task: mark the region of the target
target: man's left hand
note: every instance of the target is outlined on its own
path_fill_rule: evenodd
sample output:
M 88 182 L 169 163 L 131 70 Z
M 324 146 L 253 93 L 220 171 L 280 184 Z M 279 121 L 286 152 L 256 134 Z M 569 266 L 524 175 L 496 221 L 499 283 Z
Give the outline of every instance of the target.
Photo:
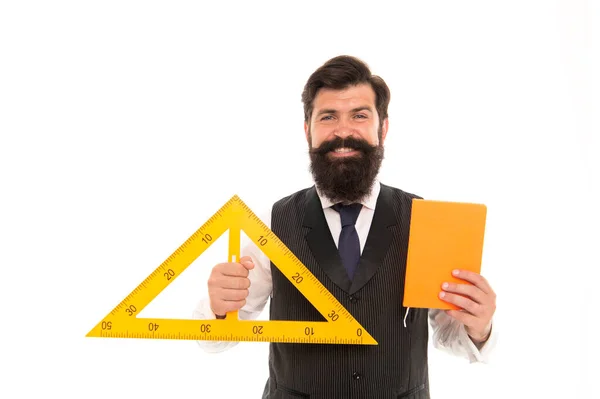
M 467 333 L 473 342 L 479 347 L 485 343 L 489 337 L 492 326 L 492 317 L 496 308 L 496 295 L 487 280 L 480 274 L 465 270 L 453 270 L 453 276 L 460 279 L 468 281 L 473 284 L 460 284 L 448 282 L 441 285 L 443 291 L 439 293 L 439 298 L 460 308 L 459 310 L 447 310 L 446 313 L 464 324 Z

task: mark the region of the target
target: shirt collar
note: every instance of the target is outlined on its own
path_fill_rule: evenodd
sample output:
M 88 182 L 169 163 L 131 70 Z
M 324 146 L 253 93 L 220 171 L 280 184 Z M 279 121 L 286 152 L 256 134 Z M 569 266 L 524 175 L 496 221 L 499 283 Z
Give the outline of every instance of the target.
M 378 179 L 375 179 L 372 189 L 369 195 L 366 196 L 359 202 L 364 206 L 374 211 L 380 190 L 380 183 Z M 316 186 L 316 191 L 319 198 L 321 202 L 323 209 L 333 206 L 334 204 L 330 199 L 323 195 Z

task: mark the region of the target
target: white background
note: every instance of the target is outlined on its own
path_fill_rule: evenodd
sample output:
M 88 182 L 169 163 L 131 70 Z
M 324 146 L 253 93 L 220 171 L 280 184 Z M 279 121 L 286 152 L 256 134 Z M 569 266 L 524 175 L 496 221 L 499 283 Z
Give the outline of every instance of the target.
M 600 68 L 592 62 L 592 1 L 505 1 L 351 2 L 301 2 L 99 1 L 3 2 L 0 8 L 0 307 L 0 397 L 155 398 L 260 398 L 267 374 L 267 344 L 245 343 L 218 355 L 204 354 L 194 341 L 128 340 L 85 338 L 85 334 L 235 193 L 259 214 L 275 200 L 311 184 L 302 121 L 301 89 L 311 72 L 329 58 L 342 53 L 361 57 L 391 86 L 390 125 L 381 181 L 431 199 L 483 202 L 489 207 L 482 271 L 498 294 L 497 326 L 501 334 L 493 364 L 475 365 L 433 349 L 430 353 L 431 389 L 434 398 L 593 397 L 598 373 L 597 322 L 598 218 L 598 132 L 592 133 L 592 71 Z M 213 264 L 226 260 L 226 235 L 144 310 L 146 315 L 187 318 L 206 291 L 206 279 Z

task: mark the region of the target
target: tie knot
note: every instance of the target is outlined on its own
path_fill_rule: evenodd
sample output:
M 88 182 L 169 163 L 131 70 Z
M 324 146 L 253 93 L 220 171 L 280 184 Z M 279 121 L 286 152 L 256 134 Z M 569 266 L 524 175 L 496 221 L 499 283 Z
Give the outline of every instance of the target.
M 355 224 L 359 214 L 362 208 L 362 204 L 358 203 L 348 204 L 350 205 L 344 205 L 339 203 L 332 206 L 332 208 L 340 214 L 342 227 L 343 227 Z

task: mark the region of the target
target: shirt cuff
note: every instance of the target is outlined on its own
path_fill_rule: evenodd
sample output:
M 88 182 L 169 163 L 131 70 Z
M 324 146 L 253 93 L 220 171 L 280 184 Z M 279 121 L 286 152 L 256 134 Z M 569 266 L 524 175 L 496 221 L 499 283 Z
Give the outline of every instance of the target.
M 210 319 L 208 320 L 216 319 L 216 315 L 213 312 L 210 306 L 210 301 L 207 299 L 202 299 L 198 304 L 193 313 L 192 318 L 202 320 Z
M 230 341 L 226 341 L 196 340 L 197 344 L 207 353 L 217 353 L 222 352 L 231 348 L 237 345 L 237 342 Z M 201 320 L 212 320 L 216 319 L 216 315 L 212 311 L 209 299 L 205 298 L 198 303 L 192 314 L 192 319 Z
M 464 326 L 465 325 L 461 325 L 459 335 L 459 339 L 463 342 L 463 346 L 467 349 L 467 355 L 471 363 L 479 362 L 487 364 L 491 363 L 492 359 L 493 349 L 495 348 L 498 337 L 497 327 L 495 321 L 493 320 L 490 334 L 488 338 L 481 348 L 478 348 L 468 335 Z

